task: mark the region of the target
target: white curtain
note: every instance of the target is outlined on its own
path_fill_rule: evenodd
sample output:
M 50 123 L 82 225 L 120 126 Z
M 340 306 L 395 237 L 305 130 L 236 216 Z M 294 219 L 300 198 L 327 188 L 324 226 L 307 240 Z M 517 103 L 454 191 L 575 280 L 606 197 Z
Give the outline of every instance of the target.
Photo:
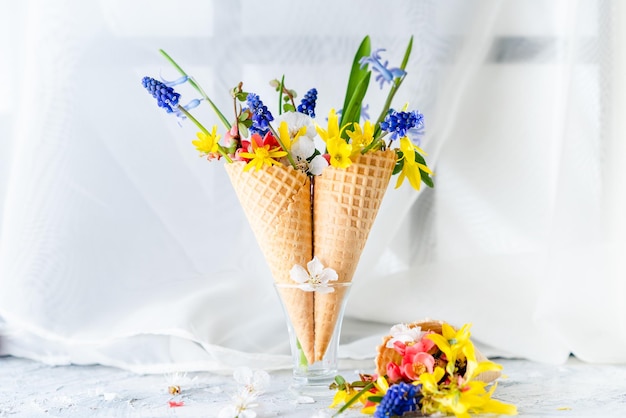
M 285 324 L 271 277 L 221 165 L 198 158 L 190 143 L 196 130 L 159 110 L 139 82 L 144 75 L 174 79 L 177 75 L 157 51 L 163 48 L 197 79 L 225 113 L 230 109 L 229 89 L 243 80 L 245 90 L 257 92 L 272 109 L 275 95 L 267 81 L 285 75 L 287 85 L 302 94 L 311 87 L 319 89 L 318 120 L 332 107 L 340 107 L 353 54 L 364 35 L 369 34 L 391 63 L 399 63 L 410 35 L 416 36 L 408 77 L 395 103 L 398 108 L 406 102 L 426 115 L 426 133 L 422 144 L 435 171 L 435 188 L 416 193 L 408 187 L 388 191 L 353 283 L 343 334 L 343 357 L 373 356 L 381 334 L 390 324 L 432 317 L 460 324 L 471 321 L 474 338 L 492 348 L 491 353 L 559 363 L 572 353 L 588 362 L 626 362 L 625 210 L 626 152 L 624 143 L 626 11 L 620 1 L 442 1 L 428 0 L 291 2 L 287 1 L 102 1 L 0 2 L 0 353 L 28 357 L 55 364 L 100 363 L 145 372 L 222 369 L 242 364 L 268 368 L 286 367 L 288 347 Z M 368 99 L 370 114 L 375 117 L 385 95 L 373 84 Z M 205 103 L 194 114 L 208 124 L 218 123 Z M 192 90 L 183 90 L 184 97 L 194 98 Z

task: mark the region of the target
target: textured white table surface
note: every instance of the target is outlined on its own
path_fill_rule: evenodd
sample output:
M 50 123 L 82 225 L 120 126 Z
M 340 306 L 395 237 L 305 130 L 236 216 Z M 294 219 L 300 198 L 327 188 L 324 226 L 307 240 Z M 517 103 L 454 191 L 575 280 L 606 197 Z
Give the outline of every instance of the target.
M 188 373 L 183 377 L 171 375 L 139 375 L 119 369 L 100 366 L 73 366 L 51 367 L 33 361 L 9 357 L 0 358 L 0 417 L 177 417 L 214 417 L 222 407 L 228 404 L 236 385 L 232 376 L 207 373 Z M 517 405 L 521 417 L 626 417 L 626 365 L 589 365 L 572 358 L 567 364 L 558 366 L 541 364 L 520 360 L 495 359 L 503 365 L 507 378 L 501 380 L 495 398 Z M 299 403 L 286 389 L 290 381 L 290 373 L 285 371 L 271 373 L 271 389 L 259 397 L 259 406 L 255 408 L 258 418 L 279 416 L 294 417 L 330 416 L 332 411 L 327 408 L 327 399 L 311 403 Z M 182 393 L 175 398 L 166 391 L 174 378 L 181 387 Z M 354 367 L 341 371 L 346 378 L 356 378 Z M 170 407 L 169 400 L 183 401 L 183 407 Z M 368 363 L 361 363 L 362 371 L 370 371 Z M 356 409 L 346 416 L 361 416 Z

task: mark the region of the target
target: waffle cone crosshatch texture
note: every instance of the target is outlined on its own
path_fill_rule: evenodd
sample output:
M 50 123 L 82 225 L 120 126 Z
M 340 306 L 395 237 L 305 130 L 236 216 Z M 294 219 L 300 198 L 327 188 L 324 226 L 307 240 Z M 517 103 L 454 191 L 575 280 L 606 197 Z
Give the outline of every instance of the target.
M 226 169 L 246 216 L 268 264 L 277 285 L 295 284 L 290 277 L 290 271 L 293 265 L 306 265 L 314 256 L 337 273 L 337 283 L 350 283 L 388 185 L 395 162 L 395 153 L 391 151 L 380 151 L 358 158 L 349 168 L 333 170 L 331 166 L 320 176 L 316 177 L 312 187 L 307 177 L 290 167 L 272 167 L 261 172 L 244 172 L 244 163 L 226 164 Z M 298 342 L 299 348 L 309 364 L 323 361 L 329 345 L 340 323 L 349 287 L 336 286 L 331 293 L 308 292 L 293 286 L 277 286 L 278 291 L 285 311 Z

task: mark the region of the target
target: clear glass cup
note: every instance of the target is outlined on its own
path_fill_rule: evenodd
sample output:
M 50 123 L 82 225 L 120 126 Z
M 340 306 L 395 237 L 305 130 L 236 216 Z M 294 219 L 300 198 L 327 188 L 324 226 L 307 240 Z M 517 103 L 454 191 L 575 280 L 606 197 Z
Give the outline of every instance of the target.
M 282 304 L 288 328 L 292 358 L 293 372 L 293 378 L 290 390 L 296 394 L 312 396 L 333 396 L 335 392 L 328 389 L 338 372 L 338 349 L 343 317 L 351 283 L 330 283 L 326 286 L 333 290 L 327 293 L 303 290 L 299 284 L 274 284 Z

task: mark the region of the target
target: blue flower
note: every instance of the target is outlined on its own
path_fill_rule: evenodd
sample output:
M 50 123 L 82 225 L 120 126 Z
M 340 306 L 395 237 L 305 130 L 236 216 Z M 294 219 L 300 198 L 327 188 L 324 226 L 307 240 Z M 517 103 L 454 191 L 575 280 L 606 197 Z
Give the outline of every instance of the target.
M 269 122 L 273 121 L 274 119 L 267 107 L 262 102 L 257 94 L 249 93 L 247 96 L 247 104 L 252 114 L 252 121 L 253 123 L 249 130 L 253 133 L 258 133 L 262 135 L 266 134 L 269 130 Z
M 370 63 L 372 70 L 379 73 L 375 80 L 380 82 L 380 88 L 382 89 L 386 81 L 390 83 L 396 78 L 402 77 L 407 73 L 403 70 L 396 67 L 392 68 L 388 68 L 388 60 L 383 65 L 379 53 L 385 49 L 377 49 L 369 56 L 361 58 L 359 62 L 362 69 Z
M 155 99 L 157 99 L 158 106 L 164 108 L 168 113 L 172 113 L 178 105 L 180 94 L 174 91 L 174 89 L 162 82 L 147 76 L 142 79 L 142 84 Z
M 388 114 L 380 124 L 381 130 L 393 133 L 392 134 L 391 139 L 393 140 L 407 136 L 407 132 L 410 130 L 420 132 L 424 125 L 424 116 L 418 111 L 409 111 L 411 112 L 402 111 L 398 112 L 391 109 Z
M 306 93 L 301 102 L 298 106 L 297 109 L 298 112 L 305 114 L 311 117 L 311 118 L 315 118 L 315 109 L 317 97 L 317 91 L 314 87 Z
M 420 392 L 421 390 L 421 385 L 415 385 L 401 382 L 390 387 L 387 391 L 376 410 L 374 416 L 376 418 L 380 418 L 396 416 L 402 416 L 404 413 L 418 410 L 422 397 Z

